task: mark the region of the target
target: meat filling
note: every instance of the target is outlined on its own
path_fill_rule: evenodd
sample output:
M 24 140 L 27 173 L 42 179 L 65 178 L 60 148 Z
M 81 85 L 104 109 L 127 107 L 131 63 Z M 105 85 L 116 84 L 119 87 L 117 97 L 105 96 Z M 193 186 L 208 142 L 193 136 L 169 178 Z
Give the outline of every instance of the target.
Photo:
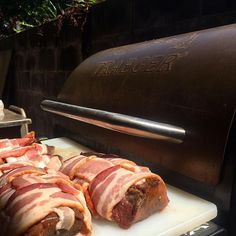
M 140 184 L 137 184 L 130 187 L 126 193 L 125 197 L 113 208 L 112 213 L 112 217 L 115 222 L 117 222 L 120 227 L 126 229 L 130 227 L 132 223 L 142 220 L 146 218 L 155 212 L 162 210 L 168 203 L 168 199 L 166 194 L 161 194 L 163 193 L 162 189 L 159 189 L 159 180 L 150 178 Z
M 27 230 L 22 236 L 54 236 L 58 235 L 63 236 L 73 236 L 77 234 L 78 232 L 82 232 L 86 233 L 85 231 L 87 230 L 83 222 L 83 216 L 77 209 L 73 209 L 75 213 L 75 222 L 71 229 L 69 231 L 64 229 L 56 230 L 56 226 L 59 221 L 59 217 L 58 216 L 55 212 L 51 213 L 48 215 L 42 220 L 37 224 L 36 224 Z

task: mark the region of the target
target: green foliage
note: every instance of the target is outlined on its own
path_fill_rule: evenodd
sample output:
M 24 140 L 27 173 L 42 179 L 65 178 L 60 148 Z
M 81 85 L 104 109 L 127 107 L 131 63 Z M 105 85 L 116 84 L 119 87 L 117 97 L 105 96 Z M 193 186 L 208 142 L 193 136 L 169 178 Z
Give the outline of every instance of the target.
M 20 32 L 28 28 L 37 26 L 49 21 L 54 20 L 58 17 L 68 14 L 72 14 L 81 10 L 88 9 L 91 5 L 95 4 L 100 1 L 92 0 L 0 0 L 0 37 L 7 36 L 11 34 Z M 70 9 L 74 9 L 73 11 Z

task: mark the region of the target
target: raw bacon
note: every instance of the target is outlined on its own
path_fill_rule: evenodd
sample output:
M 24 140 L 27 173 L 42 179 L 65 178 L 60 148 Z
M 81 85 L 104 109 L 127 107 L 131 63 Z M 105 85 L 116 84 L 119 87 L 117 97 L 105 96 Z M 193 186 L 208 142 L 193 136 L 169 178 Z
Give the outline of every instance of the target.
M 18 168 L 17 168 L 10 171 L 4 174 L 0 177 L 0 188 L 6 184 L 11 182 L 16 177 L 28 174 L 35 175 L 42 175 L 47 173 L 42 169 L 38 168 L 37 168 L 33 166 L 23 166 Z
M 26 135 L 26 136 L 22 138 L 8 139 L 0 139 L 0 153 L 3 152 L 7 151 L 20 147 L 26 146 L 32 144 L 34 141 L 35 143 L 35 133 L 33 132 L 31 132 Z
M 107 154 L 91 152 L 82 152 L 81 155 L 84 155 L 88 157 L 91 156 L 96 156 L 107 160 L 111 162 L 112 164 L 121 166 L 121 167 L 129 170 L 134 172 L 145 171 L 150 172 L 149 168 L 147 167 L 142 166 L 138 166 L 135 162 L 128 160 L 124 158 L 122 158 L 117 155 L 111 154 Z
M 62 164 L 62 159 L 58 156 L 50 155 L 46 154 L 40 155 L 37 154 L 33 156 L 24 155 L 16 158 L 14 157 L 9 157 L 6 159 L 8 163 L 29 162 L 36 167 L 43 168 L 50 168 L 55 170 L 59 170 L 61 168 Z
M 32 166 L 33 164 L 32 162 L 28 162 L 18 161 L 20 162 L 7 163 L 1 164 L 0 167 L 0 177 L 5 173 L 6 173 L 14 169 L 25 166 Z
M 35 143 L 29 146 L 20 147 L 7 151 L 1 152 L 0 154 L 0 158 L 3 159 L 14 157 L 15 158 L 20 157 L 24 155 L 28 157 L 29 158 L 33 158 L 34 156 L 46 154 L 52 154 L 54 148 L 44 144 L 39 144 Z
M 35 167 L 44 168 L 51 168 L 55 170 L 59 170 L 61 168 L 62 164 L 62 160 L 59 156 L 53 155 L 53 153 L 54 147 L 49 146 L 44 144 L 39 144 L 35 143 L 29 146 L 19 147 L 8 151 L 1 152 L 0 155 L 0 159 L 5 161 L 6 162 L 10 163 L 21 162 L 27 162 L 32 163 Z
M 59 183 L 57 184 L 63 183 L 69 185 L 76 186 L 78 186 L 71 182 L 69 182 L 69 178 L 61 173 L 53 170 L 49 170 L 46 172 L 45 170 L 31 166 L 23 166 L 25 167 L 21 167 L 13 169 L 5 174 L 0 178 L 0 209 L 4 207 L 8 199 L 15 191 L 16 190 L 30 185 L 36 183 Z
M 110 161 L 94 156 L 90 156 L 86 157 L 81 155 L 79 156 L 75 156 L 65 161 L 60 171 L 65 174 L 68 175 L 73 181 L 76 177 L 78 180 L 82 180 L 88 183 L 90 183 L 99 173 L 108 168 L 114 166 Z

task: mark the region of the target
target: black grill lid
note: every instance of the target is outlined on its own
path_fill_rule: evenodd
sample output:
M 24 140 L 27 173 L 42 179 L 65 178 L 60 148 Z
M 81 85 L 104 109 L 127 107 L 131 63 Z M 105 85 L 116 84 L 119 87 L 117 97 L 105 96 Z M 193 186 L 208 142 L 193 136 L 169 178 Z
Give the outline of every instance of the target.
M 136 117 L 154 122 L 168 124 L 181 129 L 185 135 L 184 142 L 177 145 L 167 141 L 141 139 L 136 137 L 132 138 L 112 131 L 106 131 L 101 128 L 93 128 L 79 123 L 76 128 L 82 135 L 86 133 L 89 138 L 104 143 L 108 146 L 115 147 L 133 155 L 156 162 L 161 166 L 198 180 L 213 184 L 218 184 L 220 177 L 220 172 L 224 157 L 224 149 L 227 142 L 227 137 L 234 115 L 236 99 L 236 24 L 212 29 L 190 33 L 162 39 L 105 50 L 92 56 L 79 65 L 70 76 L 58 97 L 60 102 L 76 105 L 80 107 L 96 109 Z

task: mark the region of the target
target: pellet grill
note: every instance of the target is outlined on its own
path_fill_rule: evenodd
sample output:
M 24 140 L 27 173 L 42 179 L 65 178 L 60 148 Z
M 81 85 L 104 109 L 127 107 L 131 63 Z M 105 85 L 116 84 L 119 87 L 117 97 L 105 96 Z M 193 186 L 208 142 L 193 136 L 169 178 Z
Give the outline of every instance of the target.
M 51 113 L 55 119 L 54 136 L 66 136 L 96 151 L 113 153 L 118 154 L 142 164 L 148 165 L 153 171 L 159 173 L 169 184 L 217 204 L 218 216 L 206 227 L 196 231 L 194 235 L 236 235 L 236 226 L 235 221 L 236 213 L 235 154 L 236 138 L 235 115 L 236 95 L 236 24 L 195 32 L 114 48 L 99 52 L 82 62 L 70 75 L 56 101 L 44 100 L 41 105 L 42 109 Z

